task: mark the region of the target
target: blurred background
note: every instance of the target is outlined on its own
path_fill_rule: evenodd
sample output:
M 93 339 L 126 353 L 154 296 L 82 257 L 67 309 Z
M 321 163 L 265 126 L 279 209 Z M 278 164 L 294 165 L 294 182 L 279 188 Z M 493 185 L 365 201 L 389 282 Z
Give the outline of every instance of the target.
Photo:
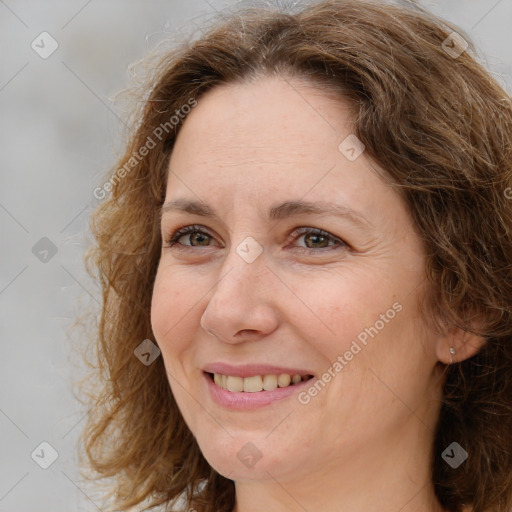
M 98 494 L 81 480 L 77 465 L 77 439 L 88 411 L 73 396 L 72 385 L 86 370 L 73 350 L 69 329 L 86 308 L 100 304 L 99 290 L 84 271 L 83 256 L 89 242 L 88 217 L 99 201 L 92 193 L 121 152 L 124 111 L 112 100 L 129 82 L 128 65 L 144 56 L 163 39 L 188 34 L 218 11 L 236 6 L 238 2 L 225 0 L 60 0 L 0 0 L 0 223 L 2 238 L 0 264 L 0 435 L 0 512 L 66 512 L 102 510 Z M 510 95 L 512 90 L 512 0 L 440 0 L 419 2 L 434 12 L 460 26 L 474 40 L 483 61 Z

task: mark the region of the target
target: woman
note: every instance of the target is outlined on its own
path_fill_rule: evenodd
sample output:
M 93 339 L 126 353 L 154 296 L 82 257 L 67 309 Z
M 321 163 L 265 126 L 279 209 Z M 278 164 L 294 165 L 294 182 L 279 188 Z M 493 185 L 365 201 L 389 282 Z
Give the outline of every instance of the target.
M 122 159 L 95 196 L 106 196 L 92 221 L 97 244 L 89 258 L 102 280 L 104 304 L 97 338 L 98 364 L 104 384 L 95 397 L 99 405 L 83 433 L 90 464 L 103 477 L 116 477 L 116 507 L 167 505 L 167 509 L 226 512 L 273 511 L 508 511 L 512 503 L 512 276 L 512 210 L 508 192 L 512 179 L 512 108 L 510 98 L 470 53 L 474 48 L 460 30 L 422 10 L 369 1 L 336 0 L 313 3 L 296 12 L 250 9 L 219 22 L 199 39 L 165 55 L 154 68 L 140 114 Z

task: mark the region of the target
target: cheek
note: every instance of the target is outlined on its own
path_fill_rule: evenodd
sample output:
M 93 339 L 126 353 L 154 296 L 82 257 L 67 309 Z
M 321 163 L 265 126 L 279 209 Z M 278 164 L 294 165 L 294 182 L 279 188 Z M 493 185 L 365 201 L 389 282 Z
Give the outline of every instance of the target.
M 177 352 L 186 347 L 180 345 L 180 339 L 185 342 L 186 338 L 181 334 L 187 329 L 194 313 L 193 306 L 197 301 L 192 287 L 186 285 L 183 278 L 177 273 L 172 273 L 159 270 L 156 277 L 153 291 L 151 307 L 151 322 L 154 335 L 164 355 L 170 351 Z
M 417 296 L 409 291 L 410 285 L 406 287 L 395 281 L 381 280 L 381 286 L 374 286 L 375 281 L 370 272 L 365 279 L 354 276 L 353 281 L 340 279 L 331 286 L 312 296 L 316 300 L 318 315 L 329 328 L 329 337 L 314 336 L 314 327 L 301 320 L 301 325 L 308 329 L 309 339 L 315 341 L 317 350 L 322 352 L 331 367 L 336 361 L 341 363 L 344 378 L 337 380 L 333 388 L 363 379 L 366 368 L 371 368 L 394 389 L 402 389 L 403 383 L 420 379 L 422 371 L 428 371 L 418 330 L 419 320 L 416 312 Z M 388 394 L 381 384 L 370 379 L 368 389 L 372 394 L 382 389 L 384 399 Z M 408 390 L 402 390 L 405 397 Z M 322 332 L 328 331 L 323 327 Z
M 295 300 L 292 325 L 300 326 L 301 333 L 304 338 L 317 344 L 317 350 L 321 351 L 329 360 L 334 360 L 348 348 L 353 340 L 367 327 L 374 324 L 381 314 L 391 307 L 393 294 L 389 287 L 375 287 L 371 274 L 367 273 L 364 278 L 353 271 L 351 274 L 338 275 L 333 278 L 332 274 L 327 277 L 317 281 L 314 286 L 308 286 L 307 289 L 297 290 L 297 297 L 303 301 Z M 289 307 L 290 314 L 293 308 Z

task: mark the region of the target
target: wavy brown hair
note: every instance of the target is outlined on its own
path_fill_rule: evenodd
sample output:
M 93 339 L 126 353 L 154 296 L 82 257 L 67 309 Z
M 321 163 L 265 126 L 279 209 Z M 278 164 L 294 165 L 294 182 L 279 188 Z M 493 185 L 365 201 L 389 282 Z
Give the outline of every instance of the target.
M 96 242 L 87 257 L 88 267 L 102 285 L 103 304 L 94 339 L 94 380 L 102 386 L 88 395 L 93 408 L 81 437 L 88 463 L 98 478 L 113 477 L 115 505 L 123 509 L 141 504 L 175 506 L 179 495 L 185 496 L 187 506 L 203 512 L 231 512 L 235 498 L 234 483 L 209 466 L 185 423 L 170 390 L 162 358 L 145 367 L 133 354 L 143 339 L 154 339 L 150 323 L 151 295 L 161 249 L 159 210 L 164 200 L 169 157 L 183 121 L 169 123 L 170 116 L 212 88 L 224 83 L 242 83 L 263 76 L 304 77 L 323 91 L 349 101 L 353 108 L 354 132 L 366 147 L 366 155 L 387 171 L 396 190 L 406 199 L 413 221 L 425 245 L 429 287 L 424 304 L 424 315 L 440 333 L 454 326 L 485 337 L 484 347 L 473 357 L 446 367 L 446 378 L 433 449 L 432 479 L 438 501 L 449 511 L 460 512 L 466 503 L 477 512 L 508 512 L 512 504 L 512 192 L 512 104 L 510 97 L 479 61 L 471 39 L 457 27 L 414 4 L 400 5 L 364 0 L 314 1 L 299 8 L 245 7 L 207 26 L 200 38 L 190 38 L 154 60 L 134 116 L 124 154 L 115 167 L 108 195 L 93 214 L 91 225 Z M 442 451 L 455 440 L 470 454 L 467 461 L 454 470 L 441 458 Z M 470 46 L 457 57 L 446 52 L 446 38 L 456 30 Z M 155 145 L 136 161 L 131 160 L 150 139 Z M 163 137 L 154 136 L 158 127 L 166 126 Z

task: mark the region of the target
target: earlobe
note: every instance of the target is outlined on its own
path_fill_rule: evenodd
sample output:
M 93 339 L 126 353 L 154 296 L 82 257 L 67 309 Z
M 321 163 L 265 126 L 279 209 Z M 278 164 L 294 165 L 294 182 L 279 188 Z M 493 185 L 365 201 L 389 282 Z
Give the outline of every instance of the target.
M 448 365 L 461 362 L 476 355 L 485 344 L 486 339 L 482 336 L 465 331 L 459 328 L 456 328 L 444 337 L 439 338 L 436 349 L 436 354 L 440 362 Z

